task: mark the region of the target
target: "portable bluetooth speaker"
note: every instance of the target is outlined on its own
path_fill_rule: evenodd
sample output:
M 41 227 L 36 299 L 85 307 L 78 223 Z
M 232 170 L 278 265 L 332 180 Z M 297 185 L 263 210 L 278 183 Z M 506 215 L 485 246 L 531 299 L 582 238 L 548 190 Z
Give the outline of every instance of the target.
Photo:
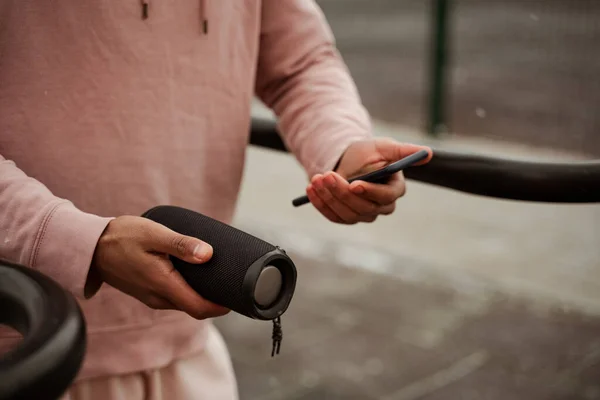
M 295 265 L 282 249 L 224 223 L 190 210 L 174 206 L 163 205 L 148 210 L 142 216 L 161 224 L 176 232 L 197 238 L 213 246 L 213 257 L 203 265 L 191 264 L 171 256 L 171 260 L 174 266 L 190 286 L 204 298 L 253 319 L 273 320 L 281 316 L 286 310 L 294 294 L 297 275 Z

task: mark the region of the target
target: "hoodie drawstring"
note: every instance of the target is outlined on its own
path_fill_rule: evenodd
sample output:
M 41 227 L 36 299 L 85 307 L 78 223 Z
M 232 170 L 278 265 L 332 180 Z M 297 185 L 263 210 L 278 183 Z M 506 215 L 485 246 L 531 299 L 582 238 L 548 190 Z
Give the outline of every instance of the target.
M 149 4 L 149 0 L 141 0 L 142 14 L 142 19 L 144 20 L 148 18 L 148 12 Z
M 203 31 L 204 35 L 208 33 L 208 20 L 206 16 L 205 0 L 199 0 L 200 2 L 200 18 L 202 26 Z
M 206 34 L 208 33 L 208 21 L 205 4 L 205 0 L 199 0 L 200 16 L 200 21 L 203 33 Z M 150 0 L 140 0 L 141 6 L 142 15 L 142 19 L 144 20 L 148 19 L 149 15 L 149 4 Z

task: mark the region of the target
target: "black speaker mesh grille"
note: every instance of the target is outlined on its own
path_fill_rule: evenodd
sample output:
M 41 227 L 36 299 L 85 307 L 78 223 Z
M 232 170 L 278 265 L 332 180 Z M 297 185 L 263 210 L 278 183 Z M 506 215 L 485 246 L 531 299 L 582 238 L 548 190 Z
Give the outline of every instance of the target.
M 250 299 L 244 299 L 242 288 L 247 269 L 255 261 L 266 253 L 275 250 L 274 246 L 264 241 L 224 223 L 190 210 L 173 206 L 159 206 L 148 211 L 143 216 L 166 226 L 176 232 L 198 238 L 210 244 L 213 248 L 213 257 L 206 264 L 190 264 L 171 256 L 173 264 L 190 286 L 206 299 L 244 315 L 248 315 L 250 311 L 249 304 Z

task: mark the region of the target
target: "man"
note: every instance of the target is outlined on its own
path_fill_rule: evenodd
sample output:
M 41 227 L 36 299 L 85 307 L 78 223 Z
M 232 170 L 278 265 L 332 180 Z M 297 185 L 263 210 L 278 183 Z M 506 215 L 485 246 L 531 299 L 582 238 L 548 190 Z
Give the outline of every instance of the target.
M 172 204 L 196 210 L 227 223 L 232 219 L 243 170 L 252 98 L 254 93 L 276 112 L 284 140 L 312 179 L 306 190 L 312 204 L 330 221 L 348 224 L 373 221 L 378 215 L 393 213 L 395 200 L 405 193 L 401 174 L 384 186 L 360 182 L 347 185 L 346 177 L 383 166 L 422 148 L 372 137 L 369 118 L 335 46 L 327 23 L 313 0 L 224 1 L 220 0 L 56 0 L 3 0 L 0 9 L 0 257 L 39 270 L 59 282 L 79 299 L 88 325 L 88 349 L 83 368 L 65 399 L 237 399 L 234 375 L 224 342 L 209 320 L 229 311 L 205 300 L 189 288 L 167 259 L 169 254 L 200 265 L 212 256 L 211 244 L 177 234 L 138 215 L 158 204 Z M 15 341 L 3 330 L 0 343 L 4 348 Z

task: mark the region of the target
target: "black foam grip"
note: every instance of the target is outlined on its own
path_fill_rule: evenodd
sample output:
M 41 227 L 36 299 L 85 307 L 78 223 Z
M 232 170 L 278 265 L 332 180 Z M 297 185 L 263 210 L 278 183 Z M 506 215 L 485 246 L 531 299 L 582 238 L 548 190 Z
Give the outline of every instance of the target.
M 22 400 L 35 399 L 58 399 L 66 390 L 78 373 L 83 361 L 87 345 L 85 320 L 78 303 L 75 298 L 54 280 L 34 269 L 0 260 L 0 323 L 13 327 L 23 335 L 23 339 L 14 347 L 0 355 L 0 399 Z
M 600 203 L 600 159 L 566 162 L 545 162 L 529 160 L 523 160 L 474 154 L 438 149 L 433 149 L 433 159 L 425 165 L 409 167 L 403 172 L 406 179 L 418 181 L 467 193 L 495 198 L 524 201 L 555 203 Z M 279 135 L 275 121 L 256 117 L 251 120 L 250 144 L 279 151 L 288 152 L 287 148 Z
M 249 317 L 257 319 L 273 319 L 283 314 L 289 304 L 295 288 L 296 272 L 293 262 L 280 248 L 231 226 L 194 211 L 174 206 L 162 205 L 149 210 L 142 216 L 164 225 L 175 232 L 194 237 L 210 244 L 213 248 L 213 257 L 204 264 L 191 264 L 172 256 L 171 260 L 178 271 L 192 288 L 206 299 Z M 268 264 L 275 266 L 281 271 L 283 283 L 279 299 L 268 309 L 258 307 L 253 298 L 253 289 L 261 269 Z

